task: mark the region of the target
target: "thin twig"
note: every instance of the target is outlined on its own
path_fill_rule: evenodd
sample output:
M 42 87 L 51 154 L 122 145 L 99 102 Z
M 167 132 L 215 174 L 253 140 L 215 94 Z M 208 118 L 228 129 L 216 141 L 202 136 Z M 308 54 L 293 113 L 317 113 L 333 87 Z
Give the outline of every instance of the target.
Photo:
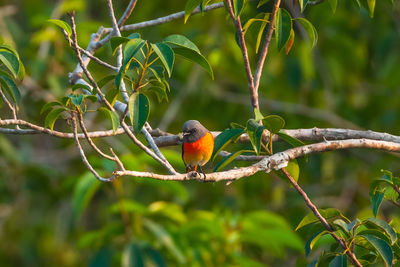
M 72 118 L 71 122 L 72 120 L 73 133 L 76 146 L 80 154 L 82 160 L 92 174 L 100 181 L 105 182 L 109 182 L 113 180 L 118 177 L 118 176 L 114 174 L 110 177 L 109 178 L 105 178 L 101 177 L 91 165 L 87 159 L 83 149 L 82 148 L 80 143 L 79 140 L 77 132 L 77 127 L 76 118 L 74 114 L 73 114 Z
M 4 94 L 1 88 L 1 85 L 0 87 L 0 95 L 3 100 L 11 111 L 14 119 L 15 120 L 19 119 L 17 117 L 17 115 L 16 108 L 12 105 Z M 16 125 L 16 129 L 18 130 L 20 129 L 18 125 Z
M 180 12 L 174 13 L 166 16 L 151 20 L 133 24 L 131 24 L 120 27 L 120 31 L 131 31 L 139 29 L 158 25 L 163 24 L 169 22 L 173 20 L 184 18 L 185 14 L 185 10 Z M 218 2 L 220 3 L 216 3 L 206 6 L 203 10 L 203 12 L 205 12 L 224 7 L 224 2 Z M 198 7 L 191 13 L 192 15 L 200 13 L 201 11 L 199 7 Z M 108 33 L 112 31 L 114 29 L 110 28 L 105 28 L 105 32 Z
M 262 71 L 266 57 L 268 53 L 268 49 L 272 38 L 272 34 L 274 30 L 275 22 L 276 15 L 280 5 L 281 0 L 275 0 L 275 1 L 272 12 L 271 13 L 270 20 L 265 38 L 261 52 L 258 62 L 254 77 L 254 87 L 257 92 L 258 92 L 259 85 L 261 77 Z
M 137 0 L 130 0 L 130 1 L 124 13 L 121 17 L 119 21 L 118 22 L 118 27 L 121 27 L 126 21 L 129 18 L 135 7 L 137 2 Z
M 87 69 L 86 66 L 83 61 L 81 56 L 80 51 L 77 47 L 78 47 L 76 30 L 76 26 L 74 16 L 74 12 L 69 12 L 71 13 L 68 13 L 70 18 L 72 33 L 71 35 L 72 39 L 72 45 L 74 49 L 80 65 L 82 69 L 92 86 L 96 91 L 98 95 L 101 99 L 104 104 L 106 105 L 109 110 L 114 111 L 114 109 L 110 103 L 107 100 L 90 73 Z
M 289 181 L 297 191 L 303 198 L 306 204 L 320 221 L 322 224 L 327 230 L 331 235 L 346 252 L 347 255 L 350 261 L 356 266 L 362 267 L 361 263 L 360 263 L 352 252 L 348 247 L 345 241 L 337 235 L 336 234 L 334 230 L 329 224 L 325 218 L 320 214 L 317 208 L 311 201 L 307 195 L 304 191 L 287 171 L 283 168 L 282 169 L 282 170 L 288 179 Z
M 109 15 L 111 19 L 113 27 L 113 35 L 120 37 L 121 35 L 118 24 L 116 20 L 113 8 L 112 1 L 113 0 L 107 0 L 107 3 L 109 11 Z M 122 45 L 119 45 L 117 49 L 117 71 L 119 71 L 122 65 L 123 59 L 122 49 Z M 129 99 L 129 97 L 127 93 L 125 84 L 122 78 L 121 82 L 120 86 L 121 86 L 120 90 L 125 102 L 128 103 Z
M 105 158 L 110 160 L 115 161 L 115 158 L 108 155 L 102 152 L 94 143 L 88 134 L 88 133 L 83 120 L 82 112 L 77 107 L 77 116 L 80 127 L 86 138 L 86 139 L 92 148 L 100 155 Z
M 240 16 L 235 17 L 235 16 L 231 0 L 227 0 L 227 8 L 232 19 L 235 25 L 237 33 L 239 38 L 239 42 L 244 62 L 244 65 L 248 82 L 249 92 L 253 109 L 255 109 L 259 110 L 258 95 L 256 88 L 254 86 L 254 82 L 250 64 L 248 56 L 248 54 L 243 31 L 240 19 Z

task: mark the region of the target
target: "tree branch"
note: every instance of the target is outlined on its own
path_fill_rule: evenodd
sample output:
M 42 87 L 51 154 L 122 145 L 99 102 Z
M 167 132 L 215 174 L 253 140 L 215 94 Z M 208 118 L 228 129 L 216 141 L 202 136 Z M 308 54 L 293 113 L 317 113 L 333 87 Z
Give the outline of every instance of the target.
M 266 57 L 268 53 L 268 49 L 272 38 L 272 34 L 274 30 L 275 22 L 276 15 L 280 5 L 281 0 L 275 0 L 275 1 L 271 15 L 270 21 L 268 27 L 267 32 L 260 56 L 255 73 L 254 80 L 254 87 L 257 92 L 258 92 L 259 85 L 262 72 L 262 71 Z
M 158 25 L 166 23 L 177 19 L 184 18 L 186 12 L 182 11 L 180 12 L 174 13 L 166 16 L 151 20 L 133 24 L 127 25 L 120 27 L 120 31 L 131 31 L 139 29 Z M 224 6 L 224 2 L 218 2 L 220 3 L 216 3 L 206 6 L 203 11 L 204 12 L 205 12 L 220 8 Z M 200 13 L 201 11 L 199 7 L 198 7 L 191 13 L 192 15 Z M 105 32 L 108 33 L 112 31 L 114 29 L 110 28 L 104 28 Z
M 227 0 L 227 8 L 236 28 L 236 32 L 237 32 L 239 38 L 239 42 L 244 62 L 244 65 L 248 82 L 249 94 L 250 94 L 251 102 L 253 109 L 255 109 L 259 110 L 258 95 L 256 88 L 254 86 L 254 82 L 250 64 L 248 56 L 248 54 L 243 31 L 240 19 L 240 16 L 235 17 L 231 0 Z
M 86 66 L 83 61 L 81 56 L 80 51 L 77 47 L 78 47 L 76 30 L 76 26 L 74 16 L 74 12 L 70 12 L 69 15 L 71 24 L 72 34 L 71 33 L 72 41 L 72 45 L 74 49 L 80 65 L 82 69 L 92 86 L 96 91 L 102 102 L 106 105 L 109 110 L 114 111 L 114 109 L 111 105 L 107 100 L 90 73 L 87 69 Z
M 192 179 L 197 179 L 201 181 L 213 182 L 224 181 L 234 181 L 244 177 L 250 176 L 261 171 L 268 172 L 286 167 L 289 161 L 312 153 L 353 148 L 368 148 L 394 152 L 400 152 L 400 144 L 391 142 L 365 139 L 347 139 L 349 140 L 329 141 L 307 145 L 286 150 L 265 158 L 258 162 L 250 166 L 232 169 L 227 171 L 210 173 L 206 175 L 206 178 L 197 176 L 192 173 L 183 174 L 167 175 L 158 174 L 146 172 L 139 172 L 127 170 L 114 172 L 114 175 L 118 176 L 122 176 L 145 177 L 162 180 L 169 180 L 182 181 Z
M 339 244 L 346 252 L 347 255 L 350 261 L 356 266 L 362 267 L 362 266 L 355 256 L 348 247 L 345 241 L 337 235 L 336 234 L 334 230 L 329 224 L 326 220 L 319 212 L 317 208 L 311 201 L 305 192 L 298 184 L 288 172 L 283 168 L 282 169 L 282 170 L 288 179 L 289 181 L 297 191 L 303 198 L 306 204 L 320 221 L 322 224 L 328 231 L 331 235 Z

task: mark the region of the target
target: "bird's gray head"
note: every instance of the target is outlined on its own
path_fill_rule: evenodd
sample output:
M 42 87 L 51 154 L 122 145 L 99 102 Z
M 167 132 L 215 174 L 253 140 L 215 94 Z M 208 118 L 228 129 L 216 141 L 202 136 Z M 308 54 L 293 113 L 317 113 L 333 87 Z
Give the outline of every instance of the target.
M 197 141 L 207 133 L 208 131 L 199 121 L 195 120 L 189 120 L 184 123 L 183 128 L 183 141 L 187 143 L 192 143 Z

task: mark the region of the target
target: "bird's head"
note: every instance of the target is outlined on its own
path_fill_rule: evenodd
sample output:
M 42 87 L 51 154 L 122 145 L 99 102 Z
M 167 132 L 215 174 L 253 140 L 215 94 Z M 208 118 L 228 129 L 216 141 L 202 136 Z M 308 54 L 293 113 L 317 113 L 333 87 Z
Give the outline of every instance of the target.
M 183 128 L 183 142 L 188 143 L 192 143 L 197 141 L 207 133 L 208 131 L 199 121 L 195 120 L 189 120 L 184 123 Z

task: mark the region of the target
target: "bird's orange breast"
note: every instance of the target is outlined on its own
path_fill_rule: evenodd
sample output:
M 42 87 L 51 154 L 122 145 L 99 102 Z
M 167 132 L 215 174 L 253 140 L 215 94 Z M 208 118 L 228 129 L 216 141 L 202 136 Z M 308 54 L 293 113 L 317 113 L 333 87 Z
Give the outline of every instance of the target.
M 213 151 L 214 145 L 214 139 L 211 133 L 207 132 L 204 136 L 197 141 L 192 143 L 183 143 L 183 160 L 186 165 L 194 166 L 197 165 L 203 166 L 208 162 L 211 157 Z

